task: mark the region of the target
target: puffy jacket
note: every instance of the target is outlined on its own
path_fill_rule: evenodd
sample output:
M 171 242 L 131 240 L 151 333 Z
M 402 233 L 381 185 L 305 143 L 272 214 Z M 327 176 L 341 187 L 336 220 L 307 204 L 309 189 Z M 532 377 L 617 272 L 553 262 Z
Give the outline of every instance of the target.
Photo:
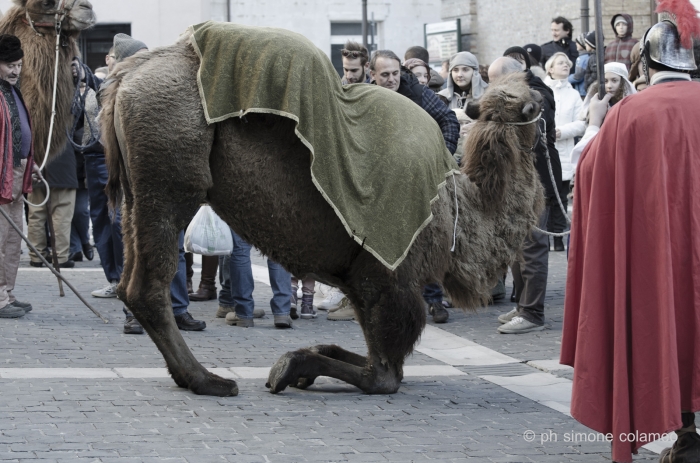
M 585 97 L 587 93 L 587 88 L 585 82 L 585 76 L 589 60 L 592 55 L 588 52 L 584 51 L 579 56 L 576 61 L 575 66 L 575 73 L 569 76 L 569 83 L 571 83 L 574 89 L 578 91 L 581 97 Z
M 605 63 L 614 62 L 624 63 L 628 70 L 628 72 L 631 66 L 631 53 L 634 46 L 639 40 L 632 38 L 634 27 L 634 22 L 632 16 L 625 14 L 618 14 L 613 16 L 611 22 L 616 38 L 607 45 L 605 51 Z M 622 37 L 618 36 L 615 30 L 615 19 L 621 16 L 624 18 L 628 25 L 628 29 L 626 35 Z
M 561 163 L 562 181 L 567 181 L 573 178 L 575 168 L 571 162 L 571 153 L 575 145 L 574 138 L 582 136 L 585 131 L 586 125 L 585 121 L 579 118 L 583 105 L 579 92 L 574 89 L 568 81 L 564 80 L 554 80 L 548 77 L 544 82 L 553 90 L 556 106 L 555 117 L 556 127 L 561 133 L 561 137 L 556 141 L 556 145 Z

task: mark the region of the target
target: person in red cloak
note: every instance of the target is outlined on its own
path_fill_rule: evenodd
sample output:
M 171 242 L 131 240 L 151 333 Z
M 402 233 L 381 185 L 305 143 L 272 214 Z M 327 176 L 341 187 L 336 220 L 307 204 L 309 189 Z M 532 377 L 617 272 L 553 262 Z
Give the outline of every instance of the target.
M 700 437 L 695 431 L 694 412 L 700 409 L 700 188 L 696 179 L 700 178 L 700 83 L 691 81 L 687 71 L 696 69 L 690 36 L 679 32 L 676 23 L 665 20 L 649 29 L 642 40 L 645 73 L 651 86 L 641 93 L 625 98 L 607 113 L 609 96 L 591 103 L 591 125 L 602 127 L 581 156 L 577 169 L 564 316 L 561 363 L 574 367 L 571 415 L 581 423 L 601 433 L 612 434 L 612 455 L 615 462 L 631 462 L 639 447 L 675 430 L 679 440 L 662 454 L 661 462 L 700 462 Z M 691 5 L 694 33 L 700 32 L 696 11 Z M 679 23 L 690 16 L 676 13 Z

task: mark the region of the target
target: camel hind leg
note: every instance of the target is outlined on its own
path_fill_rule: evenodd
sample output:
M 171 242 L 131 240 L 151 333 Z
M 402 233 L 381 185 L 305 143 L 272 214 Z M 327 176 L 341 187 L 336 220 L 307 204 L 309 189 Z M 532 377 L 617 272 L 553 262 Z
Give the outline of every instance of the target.
M 392 284 L 375 289 L 369 293 L 370 297 L 358 297 L 351 292 L 348 296 L 356 306 L 358 320 L 363 330 L 368 347 L 368 355 L 364 357 L 347 351 L 337 346 L 317 346 L 290 352 L 282 356 L 272 368 L 266 385 L 272 393 L 280 392 L 289 386 L 305 388 L 312 384 L 318 376 L 327 376 L 342 380 L 359 388 L 364 392 L 370 394 L 391 394 L 397 391 L 403 378 L 403 363 L 405 358 L 412 350 L 425 324 L 425 313 L 418 286 L 411 284 L 402 285 Z
M 178 235 L 187 225 L 212 186 L 209 157 L 214 142 L 215 128 L 206 124 L 196 82 L 197 59 L 193 51 L 184 45 L 177 45 L 152 54 L 151 58 L 125 76 L 115 102 L 124 134 L 122 146 L 126 160 L 128 179 L 125 195 L 124 220 L 125 269 L 118 287 L 118 296 L 134 314 L 159 349 L 176 384 L 199 394 L 219 396 L 238 395 L 236 382 L 221 378 L 207 371 L 196 359 L 185 342 L 175 322 L 170 294 L 170 285 L 176 273 L 178 261 Z M 152 77 L 167 75 L 165 80 Z M 139 89 L 150 89 L 145 94 Z

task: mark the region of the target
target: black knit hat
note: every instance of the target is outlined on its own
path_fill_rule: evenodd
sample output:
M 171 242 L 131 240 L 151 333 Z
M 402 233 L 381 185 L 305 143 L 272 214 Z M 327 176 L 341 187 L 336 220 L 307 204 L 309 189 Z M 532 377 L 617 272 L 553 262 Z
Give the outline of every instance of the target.
M 541 61 L 542 57 L 542 50 L 540 46 L 535 44 L 528 44 L 523 47 L 537 62 Z
M 0 34 L 0 61 L 10 63 L 23 59 L 24 53 L 21 47 L 21 42 L 19 38 L 13 35 L 5 34 Z
M 594 49 L 596 49 L 596 38 L 595 31 L 591 31 L 586 35 L 585 40 L 585 42 Z
M 507 49 L 503 54 L 503 56 L 507 56 L 511 54 L 518 54 L 522 56 L 525 62 L 526 69 L 530 69 L 531 65 L 528 51 L 521 47 L 514 46 Z

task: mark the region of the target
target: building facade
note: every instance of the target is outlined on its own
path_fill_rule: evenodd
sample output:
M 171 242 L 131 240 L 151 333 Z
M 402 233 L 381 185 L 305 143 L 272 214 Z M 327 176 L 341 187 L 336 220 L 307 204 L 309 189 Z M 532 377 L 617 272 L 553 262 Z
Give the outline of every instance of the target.
M 333 0 L 173 0 L 91 0 L 98 19 L 98 25 L 93 30 L 83 33 L 82 45 L 85 61 L 94 68 L 97 62 L 103 60 L 109 49 L 111 37 L 120 32 L 129 34 L 145 43 L 151 48 L 172 44 L 188 26 L 212 19 L 250 25 L 286 28 L 304 35 L 332 58 L 336 67 L 340 67 L 340 50 L 347 39 L 361 40 L 362 0 L 337 1 Z M 386 1 L 368 0 L 368 19 L 374 19 L 374 35 L 375 49 L 391 49 L 401 56 L 410 46 L 423 44 L 423 23 L 439 22 L 441 15 L 441 0 L 404 0 Z M 12 6 L 12 0 L 0 0 L 0 10 L 5 11 Z
M 511 46 L 532 43 L 542 44 L 551 40 L 550 30 L 551 19 L 557 16 L 564 16 L 572 22 L 575 35 L 581 32 L 581 0 L 534 0 L 526 2 L 519 0 L 442 0 L 441 15 L 442 20 L 461 19 L 462 31 L 462 49 L 470 51 L 477 55 L 481 63 L 488 64 L 500 56 L 504 50 Z M 615 36 L 610 23 L 613 15 L 620 13 L 627 13 L 633 16 L 635 23 L 633 36 L 638 39 L 652 25 L 653 11 L 656 5 L 654 0 L 603 0 L 603 31 L 606 43 Z M 589 30 L 595 29 L 594 0 L 589 0 Z M 690 0 L 699 10 L 700 0 Z

